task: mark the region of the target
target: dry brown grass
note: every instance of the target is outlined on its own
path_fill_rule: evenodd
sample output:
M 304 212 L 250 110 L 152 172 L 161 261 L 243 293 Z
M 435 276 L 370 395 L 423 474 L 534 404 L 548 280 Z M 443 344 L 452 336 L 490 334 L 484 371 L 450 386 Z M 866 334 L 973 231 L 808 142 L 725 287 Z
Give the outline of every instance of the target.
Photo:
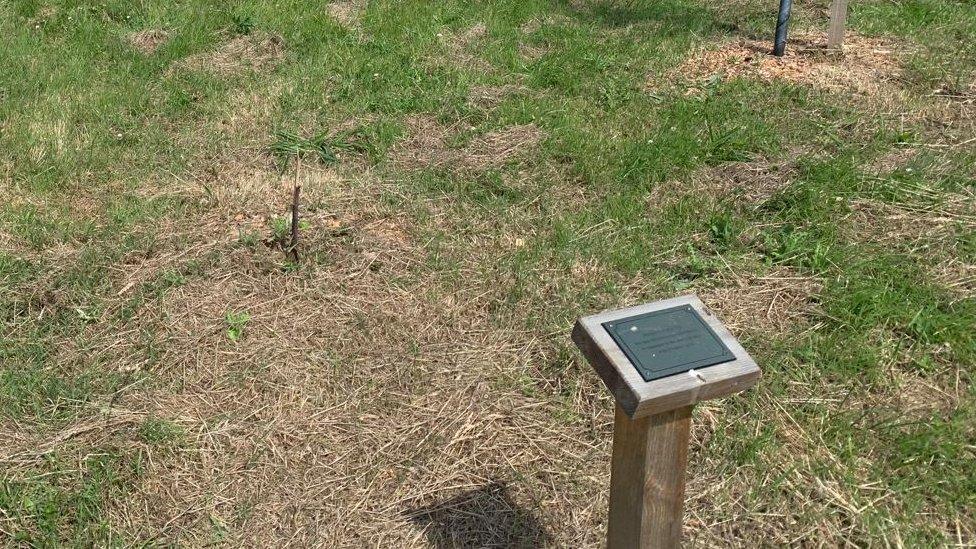
M 393 164 L 402 169 L 411 170 L 432 168 L 459 171 L 481 171 L 500 167 L 517 160 L 536 148 L 545 136 L 535 124 L 510 126 L 473 138 L 464 149 L 452 147 L 451 143 L 460 133 L 459 123 L 446 127 L 431 116 L 421 115 L 406 119 L 407 136 L 393 147 L 391 158 Z
M 796 160 L 802 153 L 797 150 L 778 158 L 770 158 L 759 156 L 749 161 L 731 162 L 702 168 L 685 177 L 666 181 L 654 187 L 647 198 L 648 207 L 655 211 L 660 211 L 688 198 L 711 201 L 731 199 L 748 207 L 757 207 L 781 190 L 792 184 L 797 174 Z
M 49 5 L 39 7 L 34 17 L 28 18 L 26 22 L 28 26 L 37 29 L 53 21 L 58 15 L 60 11 L 58 7 Z
M 28 475 L 49 451 L 78 464 L 96 448 L 113 447 L 119 455 L 145 455 L 145 470 L 128 494 L 111 502 L 107 518 L 116 530 L 157 544 L 336 547 L 525 546 L 596 547 L 604 545 L 613 403 L 592 371 L 569 350 L 568 326 L 529 326 L 525 317 L 534 312 L 575 310 L 580 287 L 599 281 L 615 285 L 601 303 L 631 303 L 656 297 L 661 283 L 636 274 L 627 279 L 595 257 L 579 257 L 569 266 L 542 261 L 529 272 L 511 272 L 502 260 L 546 231 L 531 204 L 514 206 L 505 216 L 453 197 L 410 197 L 385 174 L 347 163 L 333 170 L 305 165 L 282 178 L 270 171 L 264 151 L 276 90 L 233 92 L 218 127 L 230 145 L 192 163 L 192 180 L 147 182 L 144 196 L 175 195 L 193 208 L 187 217 L 165 217 L 151 228 L 158 239 L 152 254 L 129 252 L 109 274 L 112 291 L 99 318 L 70 340 L 58 341 L 52 362 L 64 371 L 91 362 L 134 373 L 131 386 L 87 408 L 54 432 L 0 420 L 0 467 L 12 478 Z M 866 532 L 863 504 L 879 492 L 818 471 L 840 462 L 815 428 L 795 415 L 794 404 L 822 404 L 835 411 L 846 403 L 842 384 L 807 384 L 791 377 L 785 396 L 759 392 L 755 408 L 736 418 L 726 402 L 699 405 L 693 426 L 685 537 L 697 546 L 815 545 Z M 816 327 L 821 280 L 781 267 L 733 271 L 731 267 L 697 287 L 704 300 L 737 334 L 755 337 L 799 335 Z M 407 135 L 393 147 L 391 165 L 400 170 L 435 168 L 467 173 L 518 163 L 546 137 L 535 124 L 504 127 L 455 145 L 470 129 L 422 115 L 406 120 Z M 654 190 L 654 208 L 691 194 L 711 201 L 732 193 L 756 204 L 791 183 L 796 166 L 791 156 L 715 166 Z M 966 389 L 908 373 L 905 355 L 892 351 L 893 388 L 875 403 L 919 417 L 955 406 Z M 909 231 L 936 219 L 935 236 L 941 242 L 964 210 L 905 211 L 874 203 L 856 203 L 855 222 L 873 227 L 880 242 L 904 242 Z M 756 460 L 768 468 L 730 468 L 728 456 L 713 454 L 712 436 L 744 425 L 757 435 L 768 426 L 782 455 Z M 224 72 L 271 67 L 283 54 L 280 43 L 260 35 L 249 45 L 231 41 L 189 65 Z M 302 262 L 293 272 L 279 249 L 268 246 L 272 220 L 285 214 L 294 182 L 303 185 Z M 78 306 L 62 297 L 57 270 L 26 289 L 29 319 Z M 195 264 L 185 283 L 153 296 L 123 326 L 106 322 L 132 298 L 169 272 L 185 270 Z M 184 435 L 169 446 L 141 442 L 137 427 L 150 417 L 180 425 Z M 557 167 L 550 169 L 559 206 L 585 204 L 589 190 Z M 461 60 L 486 31 L 482 25 L 447 39 Z M 71 245 L 47 247 L 44 263 L 64 270 L 77 261 Z M 490 109 L 517 88 L 473 88 L 471 101 Z M 342 24 L 357 25 L 359 2 L 337 2 L 327 8 Z M 610 239 L 624 228 L 610 218 L 586 228 L 582 235 Z M 783 495 L 758 513 L 750 487 L 773 487 Z M 249 319 L 238 342 L 227 337 L 227 312 L 247 313 Z M 27 255 L 22 240 L 0 226 L 0 248 Z M 971 292 L 972 277 L 948 273 L 944 280 Z M 527 286 L 512 311 L 504 309 L 517 282 Z M 842 465 L 835 469 L 866 479 L 863 470 Z M 144 335 L 150 333 L 157 357 L 146 353 Z M 253 234 L 258 242 L 250 246 L 240 237 Z
M 344 26 L 350 28 L 358 28 L 366 6 L 364 1 L 360 0 L 341 0 L 330 2 L 327 6 L 327 10 L 330 16 Z
M 933 413 L 945 414 L 957 408 L 964 398 L 966 387 L 955 384 L 950 380 L 927 378 L 907 369 L 892 369 L 891 373 L 892 385 L 888 402 L 881 404 L 896 412 L 909 418 L 925 420 L 932 417 Z
M 935 96 L 929 101 L 923 102 L 915 109 L 901 115 L 907 121 L 920 123 L 925 130 L 925 141 L 933 143 L 934 147 L 942 151 L 951 152 L 957 151 L 970 152 L 976 150 L 976 104 L 970 101 L 960 101 L 940 96 Z M 971 170 L 970 174 L 976 177 L 976 170 Z
M 532 150 L 539 145 L 544 136 L 542 130 L 534 124 L 529 124 L 510 126 L 489 133 L 472 140 L 463 152 L 462 163 L 468 168 L 480 170 L 491 168 L 498 168 Z
M 976 294 L 976 264 L 953 258 L 940 261 L 931 268 L 933 280 L 955 294 L 961 299 L 972 299 Z
M 469 93 L 468 100 L 468 104 L 477 108 L 488 111 L 496 108 L 508 98 L 527 90 L 524 86 L 512 84 L 505 84 L 503 85 L 485 85 L 473 86 Z
M 172 128 L 172 138 L 176 144 L 188 151 L 205 151 L 205 153 L 190 155 L 187 176 L 193 179 L 181 182 L 180 187 L 195 187 L 208 186 L 217 190 L 236 188 L 238 178 L 249 180 L 263 177 L 265 173 L 274 169 L 275 160 L 267 148 L 272 137 L 269 133 L 276 104 L 284 90 L 279 81 L 266 81 L 260 92 L 250 87 L 244 87 L 230 92 L 214 118 L 191 128 Z M 156 178 L 141 186 L 137 192 L 147 197 L 164 196 L 173 192 L 173 184 L 169 181 Z
M 912 147 L 898 147 L 890 150 L 880 156 L 873 161 L 864 165 L 862 168 L 865 172 L 874 175 L 885 176 L 897 170 L 907 167 L 912 160 L 917 156 L 918 150 Z
M 378 193 L 396 191 L 366 174 L 358 178 L 305 167 L 300 177 L 309 205 L 303 254 L 308 260 L 297 274 L 284 273 L 278 251 L 238 245 L 236 226 L 260 228 L 266 215 L 283 212 L 292 180 L 269 174 L 230 178 L 211 198 L 192 186 L 180 191 L 212 205 L 196 219 L 158 227 L 163 242 L 157 255 L 119 270 L 120 302 L 156 275 L 192 260 L 205 262 L 206 272 L 167 292 L 157 304 L 145 307 L 121 330 L 95 323 L 85 337 L 98 360 L 152 375 L 152 384 L 128 387 L 114 402 L 108 421 L 95 408 L 67 427 L 69 435 L 28 437 L 26 428 L 9 429 L 18 448 L 57 448 L 62 456 L 110 443 L 125 453 L 139 449 L 147 454 L 146 470 L 127 497 L 112 504 L 108 515 L 114 526 L 142 538 L 195 546 L 214 541 L 215 524 L 226 524 L 230 542 L 251 545 L 426 546 L 430 539 L 451 535 L 497 545 L 526 535 L 514 521 L 526 508 L 543 510 L 531 537 L 564 545 L 593 546 L 601 543 L 604 491 L 610 415 L 595 378 L 577 364 L 586 381 L 565 395 L 567 409 L 588 417 L 568 430 L 552 416 L 564 407 L 551 404 L 551 391 L 561 391 L 527 376 L 553 351 L 550 343 L 513 325 L 496 326 L 489 311 L 503 289 L 471 274 L 448 284 L 425 265 L 425 248 L 413 220 L 378 198 Z M 185 435 L 175 450 L 153 448 L 135 440 L 134 426 L 149 416 L 179 424 Z M 239 342 L 226 337 L 226 312 L 247 312 L 250 319 Z M 136 334 L 152 332 L 162 355 L 147 362 Z M 459 499 L 468 502 L 469 519 L 461 520 L 444 506 Z M 492 496 L 498 483 L 509 484 L 505 497 Z M 461 529 L 446 533 L 442 524 Z M 65 353 L 86 351 L 66 346 Z M 76 362 L 61 355 L 60 364 Z
M 121 430 L 125 430 L 141 423 L 146 416 L 123 411 L 110 411 L 106 414 L 76 421 L 53 432 L 38 431 L 35 426 L 10 424 L 4 425 L 0 429 L 0 443 L 5 451 L 0 456 L 0 464 L 4 465 L 8 478 L 16 478 L 27 468 L 52 453 L 75 445 L 92 448 L 106 444 Z
M 64 158 L 72 152 L 91 146 L 92 138 L 84 132 L 79 132 L 67 119 L 77 110 L 77 106 L 63 97 L 50 97 L 43 99 L 39 98 L 28 112 L 14 114 L 9 118 L 22 117 L 19 122 L 26 124 L 32 139 L 32 144 L 27 150 L 32 161 L 41 162 Z M 122 133 L 116 133 L 116 137 L 122 137 Z
M 167 31 L 159 29 L 145 29 L 133 33 L 127 36 L 127 39 L 134 48 L 145 55 L 151 55 L 170 38 Z
M 0 222 L 0 254 L 36 265 L 45 265 L 44 269 L 30 282 L 16 282 L 7 279 L 0 286 L 0 296 L 4 297 L 7 303 L 14 304 L 12 309 L 0 309 L 0 321 L 20 317 L 31 323 L 45 321 L 52 315 L 71 310 L 74 305 L 66 297 L 68 293 L 61 282 L 66 273 L 71 271 L 81 258 L 83 244 L 73 240 L 53 237 L 37 242 L 31 240 L 26 233 L 34 232 L 36 228 L 28 225 L 17 227 L 5 220 Z M 68 216 L 74 219 L 97 220 L 104 215 L 103 195 L 118 190 L 109 184 L 97 194 L 82 189 L 54 198 L 40 198 L 34 192 L 11 185 L 7 186 L 0 185 L 0 201 L 7 207 L 36 211 L 37 218 Z
M 479 22 L 471 27 L 462 31 L 446 36 L 441 36 L 451 49 L 455 51 L 464 50 L 476 44 L 487 36 L 487 26 L 483 23 Z
M 242 246 L 238 234 L 253 231 L 269 237 L 268 219 L 284 213 L 295 172 L 285 177 L 245 166 L 209 181 L 209 193 L 196 183 L 171 181 L 168 190 L 202 209 L 190 218 L 164 219 L 154 227 L 160 241 L 152 257 L 126 257 L 112 277 L 118 293 L 106 316 L 162 274 L 196 261 L 206 269 L 143 308 L 121 328 L 96 321 L 81 336 L 85 349 L 64 341 L 56 363 L 68 367 L 84 358 L 136 373 L 135 383 L 121 391 L 106 413 L 103 401 L 87 409 L 60 434 L 30 432 L 30 426 L 3 426 L 13 452 L 0 454 L 9 466 L 26 472 L 38 458 L 28 450 L 54 448 L 65 460 L 80 459 L 93 448 L 110 447 L 122 455 L 143 454 L 146 468 L 124 500 L 112 502 L 108 517 L 114 527 L 143 539 L 194 546 L 212 543 L 226 525 L 228 542 L 255 545 L 395 546 L 420 547 L 454 538 L 492 547 L 515 543 L 589 547 L 602 544 L 611 421 L 609 402 L 589 369 L 574 362 L 572 372 L 555 375 L 539 370 L 556 357 L 552 340 L 520 326 L 523 319 L 499 318 L 491 312 L 507 291 L 505 285 L 481 276 L 482 263 L 502 249 L 524 246 L 527 234 L 492 235 L 478 230 L 451 239 L 445 250 L 463 260 L 459 276 L 443 276 L 427 262 L 427 232 L 473 223 L 452 200 L 419 203 L 430 215 L 426 228 L 399 203 L 380 198 L 399 191 L 374 175 L 303 167 L 298 176 L 304 190 L 303 266 L 295 273 L 283 272 L 283 254 L 262 245 Z M 138 439 L 138 426 L 149 417 L 178 424 L 184 433 L 174 448 L 149 445 Z M 488 134 L 478 141 L 481 153 L 507 149 L 522 130 Z M 227 338 L 225 314 L 244 311 L 251 317 L 239 342 Z M 160 355 L 151 361 L 141 350 L 143 333 L 151 333 Z
M 749 204 L 757 205 L 789 186 L 797 175 L 796 162 L 799 152 L 792 152 L 781 158 L 775 159 L 760 157 L 750 161 L 725 163 L 709 168 L 693 176 L 698 186 L 706 187 L 722 195 L 733 195 L 739 197 Z
M 689 93 L 697 93 L 699 85 L 717 74 L 728 78 L 743 77 L 767 81 L 782 80 L 833 91 L 851 92 L 866 96 L 898 94 L 897 80 L 900 73 L 899 56 L 904 52 L 900 46 L 884 39 L 864 37 L 850 32 L 845 39 L 844 54 L 827 53 L 825 34 L 797 34 L 791 37 L 786 53 L 781 59 L 770 54 L 769 43 L 744 39 L 729 43 L 715 50 L 703 50 L 686 61 L 672 75 L 690 81 Z M 661 86 L 655 77 L 647 83 L 652 89 Z
M 118 303 L 158 274 L 196 259 L 207 269 L 139 311 L 123 330 L 94 324 L 86 338 L 99 361 L 152 374 L 150 379 L 123 390 L 106 413 L 102 402 L 57 433 L 33 433 L 27 425 L 2 426 L 5 466 L 14 474 L 27 470 L 50 448 L 70 460 L 101 446 L 145 456 L 145 469 L 125 498 L 112 502 L 107 515 L 113 527 L 148 541 L 195 546 L 216 542 L 253 546 L 416 547 L 446 545 L 598 547 L 604 544 L 612 416 L 610 397 L 586 364 L 558 358 L 568 326 L 547 334 L 524 326 L 524 318 L 497 314 L 513 282 L 503 269 L 492 270 L 504 251 L 522 247 L 535 235 L 519 231 L 517 218 L 500 234 L 495 220 L 452 199 L 412 201 L 376 175 L 302 167 L 298 177 L 305 190 L 304 262 L 298 272 L 286 273 L 279 250 L 239 245 L 239 231 L 268 233 L 268 218 L 284 213 L 295 172 L 285 176 L 249 169 L 221 178 L 210 196 L 192 183 L 178 189 L 188 203 L 207 204 L 198 217 L 157 226 L 164 241 L 156 255 L 120 268 L 113 286 L 126 289 Z M 829 475 L 809 479 L 813 460 L 835 460 L 816 435 L 790 416 L 790 403 L 768 399 L 746 418 L 733 417 L 722 402 L 697 407 L 692 440 L 685 536 L 695 545 L 790 543 L 797 528 L 790 505 L 833 510 L 804 539 L 828 539 L 863 526 L 856 493 Z M 778 267 L 761 275 L 727 272 L 699 290 L 704 300 L 739 334 L 788 334 L 811 328 L 820 281 Z M 723 470 L 724 457 L 709 453 L 713 434 L 745 421 L 769 422 L 791 452 L 766 470 Z M 523 306 L 561 307 L 559 288 L 613 275 L 612 269 L 590 259 L 578 262 L 568 273 L 553 266 L 532 275 L 548 281 L 531 287 Z M 171 448 L 139 441 L 137 427 L 148 417 L 179 424 L 184 434 Z M 750 511 L 748 486 L 778 483 L 789 495 L 760 517 Z M 427 260 L 432 229 L 451 236 L 440 250 L 460 262 L 457 273 L 443 273 Z M 899 396 L 922 416 L 930 380 L 905 379 Z M 621 282 L 613 298 L 625 302 L 646 297 L 652 284 L 638 276 Z M 794 387 L 789 393 L 809 404 L 810 394 L 839 407 L 845 395 L 826 387 Z M 226 312 L 247 312 L 250 319 L 239 342 L 226 337 Z M 162 355 L 150 362 L 139 351 L 138 333 L 153 332 Z M 613 234 L 613 222 L 593 227 L 588 234 Z M 87 352 L 65 345 L 65 354 Z M 73 364 L 66 354 L 57 363 Z
M 956 247 L 959 236 L 976 231 L 976 195 L 970 190 L 954 193 L 949 193 L 919 188 L 916 193 L 923 199 L 928 196 L 939 196 L 939 203 L 889 203 L 876 200 L 860 199 L 851 203 L 851 213 L 843 222 L 850 240 L 861 242 L 870 242 L 889 247 L 898 247 L 918 258 L 920 266 L 929 271 L 933 280 L 963 299 L 976 295 L 976 266 L 961 259 Z
M 182 65 L 191 69 L 209 71 L 221 74 L 230 74 L 246 70 L 262 71 L 272 68 L 283 59 L 285 52 L 283 39 L 279 35 L 256 31 L 246 35 L 237 36 L 225 41 L 212 51 L 193 55 L 183 60 Z
M 454 160 L 455 152 L 448 146 L 448 140 L 457 130 L 457 123 L 453 126 L 445 126 L 431 116 L 426 115 L 410 116 L 405 120 L 406 136 L 394 146 L 390 156 L 394 164 L 405 169 L 418 169 L 443 166 L 449 164 Z
M 952 359 L 950 349 L 944 346 L 930 349 L 933 360 L 928 371 L 920 371 L 917 362 L 921 349 L 915 345 L 905 345 L 901 343 L 897 334 L 882 328 L 877 328 L 871 331 L 871 337 L 879 343 L 879 365 L 884 371 L 885 381 L 868 393 L 846 398 L 849 403 L 857 403 L 865 415 L 874 417 L 873 421 L 928 421 L 936 414 L 941 415 L 949 414 L 963 404 L 971 390 L 968 378 L 965 374 L 965 366 Z
M 726 274 L 712 278 L 708 287 L 699 290 L 703 302 L 713 308 L 734 333 L 775 334 L 799 334 L 814 328 L 810 320 L 821 314 L 817 300 L 823 284 L 816 277 L 806 276 L 786 267 L 779 267 L 763 274 L 740 274 L 730 271 Z
M 967 231 L 976 230 L 976 210 L 973 206 L 976 196 L 970 193 L 961 193 L 938 205 L 909 204 L 890 203 L 867 199 L 859 199 L 851 203 L 852 214 L 849 218 L 853 225 L 852 230 L 863 235 L 862 239 L 890 245 L 895 244 L 917 250 L 931 250 L 933 245 L 944 244 L 950 245 L 953 238 L 960 230 Z
M 524 34 L 532 34 L 547 26 L 573 26 L 577 25 L 577 21 L 568 16 L 560 14 L 550 14 L 545 16 L 538 16 L 534 17 L 522 25 L 519 30 Z
M 550 48 L 544 46 L 525 43 L 524 42 L 519 44 L 518 49 L 519 54 L 525 61 L 536 61 L 551 52 Z
M 473 52 L 479 43 L 484 40 L 488 32 L 485 23 L 477 23 L 471 27 L 457 32 L 441 32 L 436 35 L 446 51 L 446 55 L 439 53 L 428 60 L 432 65 L 439 66 L 449 63 L 452 67 L 467 70 L 474 70 L 486 74 L 494 71 L 494 67 L 486 60 Z

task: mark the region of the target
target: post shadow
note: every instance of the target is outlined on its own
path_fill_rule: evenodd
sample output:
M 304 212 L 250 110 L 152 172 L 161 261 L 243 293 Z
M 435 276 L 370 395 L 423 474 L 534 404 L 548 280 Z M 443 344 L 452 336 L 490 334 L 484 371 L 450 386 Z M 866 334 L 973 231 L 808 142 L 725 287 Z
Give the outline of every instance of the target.
M 705 35 L 736 30 L 736 26 L 715 16 L 714 12 L 706 7 L 683 0 L 670 0 L 619 2 L 597 2 L 588 9 L 583 9 L 568 0 L 553 0 L 555 4 L 572 13 L 579 19 L 587 19 L 607 28 L 617 28 L 643 22 L 657 22 L 661 26 L 655 31 L 665 36 L 673 36 L 689 34 Z
M 539 520 L 530 512 L 521 508 L 513 501 L 508 486 L 503 482 L 495 482 L 432 505 L 408 511 L 404 514 L 413 523 L 423 529 L 432 547 L 447 549 L 475 547 L 482 548 L 531 548 L 551 545 L 552 539 Z

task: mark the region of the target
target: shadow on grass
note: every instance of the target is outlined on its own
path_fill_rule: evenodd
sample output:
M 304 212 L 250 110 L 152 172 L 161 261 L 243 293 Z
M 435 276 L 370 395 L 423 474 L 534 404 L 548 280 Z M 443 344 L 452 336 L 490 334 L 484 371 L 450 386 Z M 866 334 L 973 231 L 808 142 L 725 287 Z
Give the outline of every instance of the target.
M 578 19 L 591 21 L 608 28 L 620 28 L 635 24 L 657 23 L 655 32 L 667 37 L 694 35 L 702 37 L 731 34 L 753 39 L 765 37 L 768 25 L 775 23 L 775 13 L 779 0 L 766 0 L 769 6 L 760 6 L 751 4 L 732 7 L 721 5 L 706 6 L 698 2 L 687 0 L 624 0 L 612 2 L 594 2 L 584 3 L 565 0 L 555 0 L 555 4 L 572 13 Z
M 469 491 L 430 506 L 409 511 L 405 514 L 409 520 L 424 530 L 431 545 L 439 549 L 467 547 L 491 547 L 520 548 L 538 547 L 550 545 L 552 540 L 540 522 L 534 515 L 518 506 L 512 499 L 507 486 L 501 482 L 495 482 L 480 488 Z
M 593 2 L 586 8 L 581 8 L 577 2 L 557 1 L 563 8 L 575 13 L 578 19 L 589 19 L 605 27 L 617 28 L 640 23 L 655 22 L 659 24 L 658 31 L 667 34 L 707 33 L 711 32 L 728 31 L 734 26 L 718 18 L 713 11 L 701 5 L 683 0 L 665 0 L 653 1 L 632 0 L 616 2 Z

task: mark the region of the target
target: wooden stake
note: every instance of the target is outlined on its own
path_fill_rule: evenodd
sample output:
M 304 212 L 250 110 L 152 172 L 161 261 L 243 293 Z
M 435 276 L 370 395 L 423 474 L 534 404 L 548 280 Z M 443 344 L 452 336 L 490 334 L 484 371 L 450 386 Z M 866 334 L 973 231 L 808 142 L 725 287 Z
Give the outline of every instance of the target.
M 846 24 L 846 20 L 848 5 L 848 0 L 832 0 L 829 12 L 828 50 L 842 50 Z
M 679 548 L 681 537 L 684 494 L 692 405 L 647 417 L 631 419 L 621 407 L 617 404 L 614 425 L 608 540 L 608 549 L 640 548 Z

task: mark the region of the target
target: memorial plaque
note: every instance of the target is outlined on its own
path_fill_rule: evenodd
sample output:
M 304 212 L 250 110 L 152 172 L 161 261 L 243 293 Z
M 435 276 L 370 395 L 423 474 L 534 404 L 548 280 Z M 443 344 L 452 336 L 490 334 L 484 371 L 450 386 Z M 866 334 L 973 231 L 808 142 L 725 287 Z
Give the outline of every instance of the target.
M 736 360 L 735 356 L 689 304 L 603 323 L 604 327 L 646 382 L 697 368 L 702 368 Z
M 759 367 L 727 328 L 696 295 L 685 295 L 580 317 L 573 328 L 572 339 L 614 397 L 616 405 L 611 463 L 610 502 L 606 548 L 615 549 L 680 547 L 685 481 L 693 408 L 697 403 L 738 393 L 754 385 L 761 375 Z
M 686 295 L 581 317 L 574 326 L 573 339 L 627 415 L 633 419 L 662 413 L 705 400 L 717 398 L 742 391 L 753 385 L 761 376 L 760 370 L 748 353 L 715 315 L 695 295 Z M 676 375 L 693 369 L 695 375 Z

